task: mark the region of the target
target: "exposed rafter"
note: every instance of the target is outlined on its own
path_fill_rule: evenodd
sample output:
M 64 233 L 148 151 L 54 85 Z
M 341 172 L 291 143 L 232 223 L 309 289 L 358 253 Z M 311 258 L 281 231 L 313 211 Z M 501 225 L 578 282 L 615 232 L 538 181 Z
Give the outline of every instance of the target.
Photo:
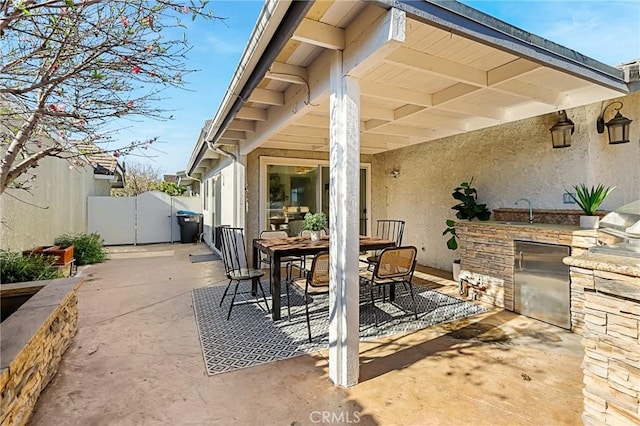
M 265 78 L 294 84 L 306 84 L 308 80 L 308 76 L 307 69 L 305 68 L 288 64 L 279 62 L 274 62 L 269 69 L 269 71 L 265 74 Z
M 236 118 L 248 120 L 261 121 L 267 121 L 267 110 L 248 107 L 244 107 L 239 110 L 236 116 Z
M 298 41 L 333 50 L 343 50 L 345 47 L 345 41 L 344 30 L 324 23 L 305 18 L 296 30 L 291 39 Z
M 249 102 L 251 102 L 269 105 L 284 105 L 284 96 L 282 92 L 257 88 L 253 92 L 249 98 Z

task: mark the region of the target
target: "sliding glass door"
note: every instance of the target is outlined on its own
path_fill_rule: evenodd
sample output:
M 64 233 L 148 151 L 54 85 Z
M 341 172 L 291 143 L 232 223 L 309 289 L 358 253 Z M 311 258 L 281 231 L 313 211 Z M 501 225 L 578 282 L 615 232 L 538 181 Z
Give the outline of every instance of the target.
M 265 157 L 261 159 L 261 204 L 262 208 L 261 221 L 261 229 L 286 230 L 291 235 L 297 235 L 302 228 L 302 220 L 307 212 L 314 212 L 323 211 L 329 218 L 329 193 L 330 183 L 329 168 L 326 162 L 306 160 L 291 160 L 282 158 Z M 360 234 L 367 234 L 367 222 L 369 165 L 363 165 L 360 178 L 360 209 L 358 213 L 360 222 Z

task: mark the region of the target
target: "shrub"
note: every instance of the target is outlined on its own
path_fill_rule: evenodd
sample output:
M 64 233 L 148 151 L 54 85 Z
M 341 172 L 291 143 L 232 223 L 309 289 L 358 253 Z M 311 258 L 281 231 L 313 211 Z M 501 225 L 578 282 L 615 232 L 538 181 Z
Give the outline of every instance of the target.
M 0 281 L 4 284 L 19 282 L 46 280 L 59 278 L 62 276 L 59 270 L 53 266 L 53 259 L 37 254 L 24 257 L 21 253 L 0 251 Z
M 314 231 L 320 231 L 326 228 L 328 224 L 327 216 L 322 212 L 317 213 L 306 213 L 304 220 L 304 229 Z
M 57 245 L 74 245 L 74 255 L 77 265 L 84 265 L 104 262 L 106 259 L 106 252 L 103 246 L 103 241 L 99 234 L 95 233 L 88 234 L 84 233 L 75 235 L 69 234 L 65 234 L 56 238 L 55 243 Z

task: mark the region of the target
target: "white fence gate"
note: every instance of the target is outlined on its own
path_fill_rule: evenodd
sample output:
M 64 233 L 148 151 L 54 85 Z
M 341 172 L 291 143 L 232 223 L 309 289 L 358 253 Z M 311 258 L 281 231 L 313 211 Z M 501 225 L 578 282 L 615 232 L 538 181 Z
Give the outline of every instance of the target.
M 102 197 L 96 196 L 88 197 L 88 232 L 97 232 L 104 240 L 104 245 L 119 245 L 161 243 L 180 241 L 180 229 L 176 216 L 178 210 L 200 211 L 200 197 L 171 197 L 163 192 L 146 192 L 136 197 Z

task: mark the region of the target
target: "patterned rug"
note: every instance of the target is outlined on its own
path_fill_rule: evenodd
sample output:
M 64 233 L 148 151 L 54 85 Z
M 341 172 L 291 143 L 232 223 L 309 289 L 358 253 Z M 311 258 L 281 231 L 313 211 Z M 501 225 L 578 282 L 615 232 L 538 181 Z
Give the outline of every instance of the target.
M 291 286 L 291 318 L 287 320 L 286 293 L 282 298 L 282 320 L 274 322 L 264 309 L 264 302 L 258 305 L 250 295 L 238 295 L 237 299 L 244 303 L 233 307 L 230 320 L 226 320 L 230 299 L 228 295 L 221 308 L 219 303 L 224 291 L 224 285 L 192 289 L 192 293 L 195 315 L 208 376 L 328 349 L 328 295 L 314 295 L 309 304 L 313 342 L 309 344 L 308 339 L 303 293 L 295 286 Z M 375 326 L 369 293 L 362 293 L 365 287 L 361 287 L 360 324 L 360 340 L 368 340 L 429 327 L 436 324 L 448 322 L 485 312 L 486 308 L 414 284 L 418 316 L 416 321 L 412 311 L 413 306 L 409 293 L 403 290 L 398 291 L 395 302 L 376 300 L 376 311 L 379 327 Z M 263 288 L 268 292 L 269 283 L 263 283 Z M 240 288 L 248 288 L 249 283 L 242 283 Z M 271 304 L 269 293 L 266 298 Z

